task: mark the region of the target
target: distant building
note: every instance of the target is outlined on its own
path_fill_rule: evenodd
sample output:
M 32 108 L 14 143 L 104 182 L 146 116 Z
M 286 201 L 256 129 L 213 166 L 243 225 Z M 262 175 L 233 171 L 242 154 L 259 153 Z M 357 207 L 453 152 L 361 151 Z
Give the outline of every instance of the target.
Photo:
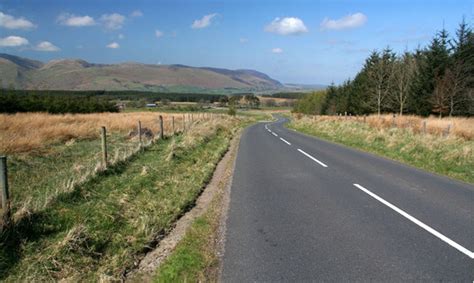
M 157 104 L 155 103 L 149 103 L 145 105 L 147 106 L 145 107 L 152 108 L 157 107 Z

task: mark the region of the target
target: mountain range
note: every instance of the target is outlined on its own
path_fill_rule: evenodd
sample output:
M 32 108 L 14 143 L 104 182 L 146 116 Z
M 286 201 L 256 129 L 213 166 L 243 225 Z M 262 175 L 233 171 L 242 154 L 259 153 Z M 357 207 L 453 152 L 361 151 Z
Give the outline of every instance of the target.
M 36 60 L 0 53 L 0 84 L 6 87 L 13 86 L 17 89 L 60 90 L 128 90 L 172 92 L 223 92 L 227 93 L 249 91 L 270 91 L 284 88 L 283 84 L 258 71 L 245 69 L 233 70 L 205 67 L 193 67 L 182 65 L 154 65 L 131 62 L 115 64 L 96 64 L 77 59 L 69 59 L 53 60 L 46 63 Z

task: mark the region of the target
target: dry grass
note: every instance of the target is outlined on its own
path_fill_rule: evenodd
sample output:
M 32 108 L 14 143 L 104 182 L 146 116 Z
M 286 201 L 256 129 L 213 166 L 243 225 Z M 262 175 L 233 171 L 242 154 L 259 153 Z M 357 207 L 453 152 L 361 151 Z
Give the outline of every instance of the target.
M 175 114 L 151 112 L 136 112 L 132 113 L 115 113 L 54 115 L 43 113 L 21 113 L 13 115 L 0 114 L 0 153 L 7 153 L 5 154 L 35 152 L 40 150 L 51 144 L 83 139 L 93 139 L 99 137 L 99 128 L 104 125 L 110 133 L 127 133 L 132 130 L 136 129 L 138 121 L 142 121 L 142 127 L 151 129 L 155 134 L 159 131 L 158 118 L 161 114 L 164 119 L 164 127 L 165 134 L 170 134 L 172 130 L 172 125 L 171 121 L 173 116 L 175 117 L 175 125 L 176 129 L 182 129 L 184 116 L 190 114 Z M 194 114 L 194 120 L 197 120 L 203 114 Z
M 426 118 L 412 115 L 396 116 L 394 120 L 392 115 L 382 115 L 379 117 L 376 115 L 371 115 L 366 117 L 366 123 L 369 125 L 378 129 L 387 129 L 395 127 L 399 128 L 412 129 L 414 133 L 421 133 L 423 130 L 423 124 L 426 120 L 426 134 L 443 135 L 447 133 L 448 126 L 450 126 L 450 134 L 467 140 L 474 140 L 474 118 L 455 117 L 451 118 L 444 118 L 440 119 L 433 116 Z M 364 118 L 360 116 L 344 117 L 338 116 L 316 116 L 310 119 L 317 119 L 320 121 L 338 121 L 342 120 L 363 122 Z

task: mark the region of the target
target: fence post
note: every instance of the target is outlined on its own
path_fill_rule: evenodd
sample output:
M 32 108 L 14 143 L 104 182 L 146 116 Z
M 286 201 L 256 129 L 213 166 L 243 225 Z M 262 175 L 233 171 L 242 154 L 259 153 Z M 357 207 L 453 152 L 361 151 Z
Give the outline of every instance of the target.
M 366 123 L 366 121 L 367 115 L 365 114 L 364 113 L 363 122 Z
M 0 184 L 2 192 L 2 198 L 3 220 L 3 225 L 4 227 L 8 227 L 10 223 L 10 202 L 9 191 L 8 182 L 7 161 L 7 157 L 5 156 L 0 156 Z
M 392 119 L 392 127 L 396 127 L 396 116 L 397 115 L 393 114 Z
M 183 114 L 183 134 L 186 130 L 186 114 Z
M 103 126 L 101 128 L 101 138 L 102 156 L 102 160 L 103 166 L 106 170 L 107 168 L 108 162 L 107 143 L 106 132 L 106 128 L 107 127 Z
M 139 145 L 140 149 L 142 146 L 142 132 L 141 121 L 138 121 L 137 130 L 138 131 Z
M 162 115 L 159 116 L 160 128 L 160 139 L 164 139 L 164 130 L 163 123 L 163 119 Z
M 172 134 L 174 137 L 175 133 L 175 123 L 174 116 L 172 116 Z
M 423 121 L 423 126 L 422 133 L 425 134 L 426 134 L 426 129 L 427 125 L 426 121 L 427 120 Z
M 445 137 L 449 136 L 451 127 L 451 124 L 448 124 L 445 134 Z

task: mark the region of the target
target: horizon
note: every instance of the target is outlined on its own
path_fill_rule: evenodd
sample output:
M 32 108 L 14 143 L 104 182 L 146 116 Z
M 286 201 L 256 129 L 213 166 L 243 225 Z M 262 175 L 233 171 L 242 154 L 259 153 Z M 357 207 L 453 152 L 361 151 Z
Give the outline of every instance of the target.
M 132 2 L 107 0 L 99 3 L 92 1 L 73 2 L 47 1 L 40 6 L 32 1 L 21 3 L 6 1 L 0 3 L 0 52 L 44 62 L 61 59 L 79 59 L 98 64 L 117 64 L 131 62 L 153 65 L 182 65 L 200 68 L 208 67 L 236 70 L 243 69 L 259 71 L 283 83 L 330 85 L 331 81 L 337 84 L 355 76 L 372 50 L 380 50 L 389 46 L 397 53 L 426 46 L 437 32 L 444 27 L 452 37 L 463 16 L 470 25 L 474 16 L 474 6 L 472 1 L 456 1 L 456 5 L 443 1 L 386 1 L 382 3 L 371 1 L 320 1 L 316 3 L 301 1 L 286 3 L 282 1 L 260 1 L 256 3 L 248 1 L 159 1 L 155 2 L 139 1 Z M 422 9 L 423 17 L 418 16 Z

